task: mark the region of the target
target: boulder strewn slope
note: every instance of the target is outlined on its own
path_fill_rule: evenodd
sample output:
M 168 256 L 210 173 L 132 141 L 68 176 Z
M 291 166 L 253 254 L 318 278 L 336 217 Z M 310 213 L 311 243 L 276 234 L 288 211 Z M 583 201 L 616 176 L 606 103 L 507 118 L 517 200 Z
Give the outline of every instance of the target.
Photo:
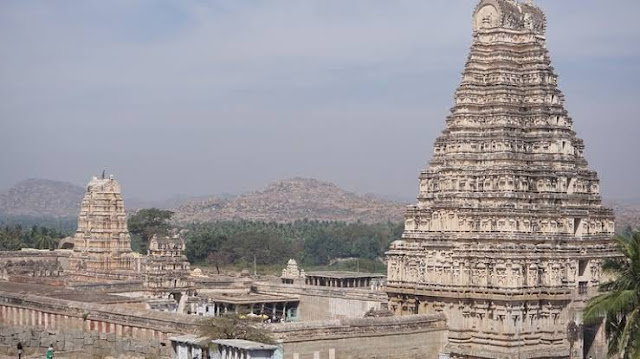
M 342 189 L 331 183 L 313 179 L 299 178 L 294 178 L 272 183 L 266 189 L 246 194 L 235 198 L 225 199 L 214 197 L 188 203 L 177 208 L 175 218 L 180 222 L 204 222 L 228 220 L 243 220 L 289 222 L 306 219 L 310 220 L 329 221 L 362 222 L 371 223 L 402 220 L 406 204 L 387 201 L 371 195 L 362 196 Z
M 6 191 L 0 194 L 0 214 L 8 216 L 19 216 L 52 217 L 58 218 L 67 217 L 74 217 L 78 215 L 81 200 L 85 191 L 82 187 L 66 182 L 43 179 L 28 179 L 18 183 Z

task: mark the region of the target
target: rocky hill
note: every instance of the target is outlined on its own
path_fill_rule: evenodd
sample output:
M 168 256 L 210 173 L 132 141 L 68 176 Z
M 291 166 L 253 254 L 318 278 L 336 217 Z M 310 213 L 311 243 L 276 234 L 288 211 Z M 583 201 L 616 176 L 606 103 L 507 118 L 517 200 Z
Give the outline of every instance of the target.
M 29 179 L 20 182 L 4 192 L 0 194 L 0 214 L 7 216 L 19 216 L 52 217 L 58 218 L 69 217 L 76 217 L 79 211 L 80 203 L 84 194 L 84 188 L 70 183 L 43 179 Z
M 252 220 L 286 222 L 304 219 L 353 222 L 358 221 L 369 223 L 402 220 L 406 204 L 399 201 L 387 200 L 371 195 L 359 195 L 342 189 L 331 183 L 311 179 L 295 178 L 272 183 L 266 189 L 235 197 L 227 194 L 217 196 L 193 198 L 179 197 L 166 201 L 136 200 L 132 198 L 125 198 L 125 205 L 128 211 L 146 207 L 175 208 L 177 221 L 184 223 L 216 221 L 221 220 Z M 4 192 L 0 192 L 0 217 L 67 218 L 77 217 L 81 200 L 85 190 L 83 187 L 65 182 L 42 179 L 29 179 L 20 182 Z M 615 210 L 617 230 L 622 230 L 630 226 L 640 230 L 640 201 L 629 200 L 622 201 L 606 201 L 605 205 Z
M 616 218 L 616 231 L 622 231 L 630 227 L 637 230 L 640 230 L 640 205 L 632 201 L 626 202 L 619 202 L 608 202 L 607 205 L 608 207 L 613 208 Z
M 177 208 L 175 219 L 183 223 L 228 220 L 243 220 L 289 222 L 306 219 L 312 220 L 329 221 L 361 222 L 370 223 L 402 220 L 406 204 L 386 201 L 371 195 L 362 196 L 342 189 L 331 183 L 311 179 L 295 178 L 272 183 L 265 190 L 249 193 L 235 198 L 227 199 L 213 197 L 203 200 L 190 202 Z

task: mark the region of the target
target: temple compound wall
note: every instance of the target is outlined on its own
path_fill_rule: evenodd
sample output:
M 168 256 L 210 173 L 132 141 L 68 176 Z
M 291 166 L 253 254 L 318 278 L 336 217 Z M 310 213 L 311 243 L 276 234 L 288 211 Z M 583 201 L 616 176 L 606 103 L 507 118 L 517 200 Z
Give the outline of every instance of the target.
M 70 254 L 69 251 L 29 250 L 23 250 L 21 251 L 0 251 L 0 280 L 20 282 L 30 281 L 31 282 L 45 281 L 50 282 L 63 282 L 62 276 L 65 268 L 67 268 Z
M 132 355 L 143 358 L 171 358 L 173 353 L 169 338 L 178 335 L 196 333 L 199 317 L 137 309 L 123 306 L 86 303 L 0 291 L 0 353 L 8 353 L 21 341 L 31 350 L 35 348 L 43 349 L 52 344 L 57 352 L 69 358 L 101 358 L 123 354 Z M 273 324 L 267 327 L 278 341 L 283 359 L 343 358 L 348 359 L 393 358 L 436 358 L 442 347 L 447 331 L 445 318 L 441 315 L 419 315 L 408 317 L 399 317 L 347 319 L 298 323 Z
M 377 310 L 386 307 L 387 299 L 387 295 L 383 292 L 352 288 L 316 287 L 288 284 L 287 285 L 263 282 L 253 284 L 257 293 L 270 294 L 274 294 L 299 297 L 300 302 L 298 309 L 297 321 L 313 321 L 330 319 L 353 318 L 361 318 L 372 309 Z
M 275 337 L 280 340 L 284 359 L 372 359 L 376 358 L 393 359 L 412 359 L 437 358 L 446 340 L 447 330 L 444 315 L 417 315 L 408 317 L 366 318 L 323 321 L 307 323 L 291 323 L 275 325 L 271 328 Z
M 107 355 L 116 356 L 120 354 L 134 354 L 147 358 L 171 358 L 171 346 L 167 338 L 179 333 L 188 333 L 194 330 L 195 318 L 185 315 L 140 310 L 119 306 L 79 302 L 6 292 L 0 292 L 0 351 L 14 348 L 19 341 L 26 344 L 29 348 L 45 348 L 51 344 L 59 352 L 64 352 L 65 356 L 80 358 L 102 358 Z

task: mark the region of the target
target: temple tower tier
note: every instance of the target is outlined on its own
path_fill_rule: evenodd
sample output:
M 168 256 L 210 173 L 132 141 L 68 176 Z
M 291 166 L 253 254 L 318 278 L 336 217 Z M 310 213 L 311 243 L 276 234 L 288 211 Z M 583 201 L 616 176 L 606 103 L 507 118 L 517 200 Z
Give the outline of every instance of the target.
M 618 255 L 610 239 L 615 232 L 613 211 L 602 206 L 598 176 L 589 166 L 583 155 L 584 145 L 573 130 L 545 43 L 546 17 L 537 6 L 512 0 L 481 0 L 473 15 L 473 42 L 446 128 L 435 142 L 433 157 L 427 169 L 420 174 L 418 203 L 407 208 L 403 238 L 393 242 L 387 254 L 389 307 L 397 315 L 443 313 L 447 316 L 450 332 L 444 352 L 453 358 L 586 358 L 603 344 L 590 340 L 595 335 L 574 336 L 571 328 L 581 328 L 581 312 L 586 301 L 595 294 L 601 279 L 600 267 L 604 259 Z M 598 328 L 584 328 L 594 333 Z

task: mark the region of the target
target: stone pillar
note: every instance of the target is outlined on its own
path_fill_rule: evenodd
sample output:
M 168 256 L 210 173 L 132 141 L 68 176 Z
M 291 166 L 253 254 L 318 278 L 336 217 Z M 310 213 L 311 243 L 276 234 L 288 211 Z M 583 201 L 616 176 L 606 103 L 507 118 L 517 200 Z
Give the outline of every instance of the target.
M 272 306 L 273 304 L 272 311 L 272 320 L 275 321 L 276 315 L 276 313 L 277 303 L 273 303 Z
M 49 328 L 49 322 L 48 313 L 43 313 L 44 321 L 44 328 L 47 329 Z
M 285 302 L 283 305 L 283 311 L 282 309 L 283 316 L 283 320 L 286 322 L 287 319 L 286 312 L 287 303 Z
M 334 348 L 330 348 L 332 349 L 329 349 L 329 359 L 336 359 L 335 353 L 335 349 Z

